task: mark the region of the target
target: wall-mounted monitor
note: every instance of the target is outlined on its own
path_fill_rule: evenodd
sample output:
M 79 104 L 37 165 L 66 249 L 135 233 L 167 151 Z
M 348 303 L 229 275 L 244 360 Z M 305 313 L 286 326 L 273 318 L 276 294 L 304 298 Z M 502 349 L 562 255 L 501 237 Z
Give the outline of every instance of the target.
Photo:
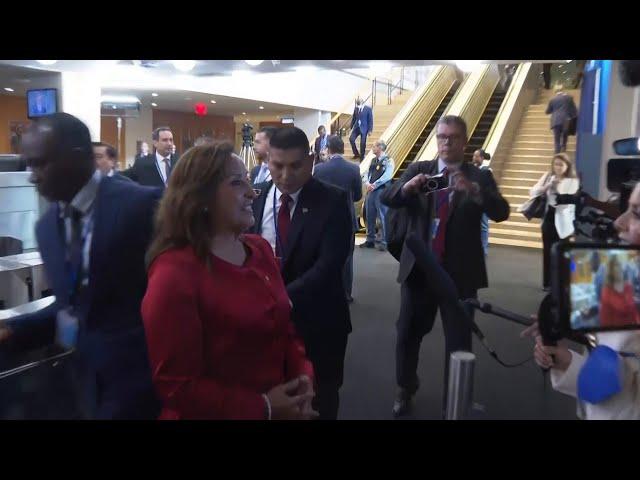
M 27 99 L 28 119 L 37 118 L 53 114 L 58 111 L 57 93 L 57 89 L 39 89 L 35 90 L 27 90 Z

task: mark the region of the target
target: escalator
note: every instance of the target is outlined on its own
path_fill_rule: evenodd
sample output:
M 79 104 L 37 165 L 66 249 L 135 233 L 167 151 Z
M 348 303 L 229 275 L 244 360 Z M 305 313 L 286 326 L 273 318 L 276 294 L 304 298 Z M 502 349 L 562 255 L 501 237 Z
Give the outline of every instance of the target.
M 474 152 L 482 147 L 497 116 L 499 110 L 507 92 L 503 90 L 497 85 L 487 104 L 483 113 L 480 119 L 467 143 L 464 154 L 465 161 L 471 161 Z
M 410 163 L 414 161 L 428 137 L 435 127 L 436 123 L 443 113 L 456 93 L 460 85 L 460 81 L 455 81 L 448 92 L 429 121 L 404 160 L 397 170 L 394 176 L 394 180 L 399 179 Z

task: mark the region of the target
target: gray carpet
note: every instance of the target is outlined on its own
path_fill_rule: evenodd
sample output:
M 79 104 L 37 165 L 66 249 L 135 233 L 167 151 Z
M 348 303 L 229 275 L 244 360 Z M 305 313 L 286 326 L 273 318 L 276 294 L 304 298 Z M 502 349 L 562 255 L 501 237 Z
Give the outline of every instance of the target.
M 340 419 L 392 419 L 391 409 L 395 395 L 395 324 L 399 308 L 399 285 L 395 280 L 398 264 L 389 254 L 356 247 L 354 257 L 354 303 L 351 307 L 353 331 L 350 336 L 345 363 L 345 378 L 341 393 Z M 576 400 L 552 390 L 548 381 L 545 387 L 542 374 L 533 361 L 517 368 L 505 368 L 498 364 L 474 337 L 474 352 L 478 356 L 475 368 L 474 400 L 485 409 L 473 415 L 479 419 L 576 419 Z M 535 313 L 543 296 L 541 289 L 541 252 L 509 247 L 491 246 L 488 261 L 490 288 L 479 291 L 479 299 L 524 315 Z M 421 381 L 421 387 L 415 398 L 415 407 L 408 419 L 439 419 L 441 414 L 444 359 L 444 338 L 441 321 L 437 319 L 433 331 L 423 339 L 418 374 Z M 519 339 L 519 334 L 523 327 L 498 318 L 476 312 L 476 320 L 491 346 L 505 363 L 518 363 L 532 355 L 532 339 Z

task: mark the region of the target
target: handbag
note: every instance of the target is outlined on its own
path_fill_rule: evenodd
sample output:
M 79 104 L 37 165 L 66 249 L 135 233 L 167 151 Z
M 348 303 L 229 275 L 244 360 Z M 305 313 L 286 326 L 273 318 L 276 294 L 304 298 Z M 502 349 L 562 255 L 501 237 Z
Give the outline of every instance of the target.
M 537 196 L 529 199 L 518 208 L 518 212 L 523 214 L 527 220 L 531 220 L 533 218 L 544 218 L 545 212 L 546 211 L 547 197 L 546 193 Z M 550 179 L 551 176 L 547 173 L 547 177 L 544 183 L 546 185 Z

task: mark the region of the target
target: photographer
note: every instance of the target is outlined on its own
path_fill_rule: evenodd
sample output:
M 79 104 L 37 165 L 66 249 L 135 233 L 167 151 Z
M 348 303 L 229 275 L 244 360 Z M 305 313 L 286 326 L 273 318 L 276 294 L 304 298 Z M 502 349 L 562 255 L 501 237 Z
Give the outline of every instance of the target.
M 436 125 L 438 160 L 413 162 L 398 181 L 382 193 L 382 202 L 396 212 L 389 211 L 389 218 L 406 217 L 406 222 L 389 223 L 388 248 L 392 254 L 401 248 L 398 281 L 401 285 L 401 305 L 397 325 L 396 376 L 399 389 L 393 408 L 393 415 L 399 416 L 409 411 L 412 399 L 419 387 L 417 369 L 420 346 L 423 336 L 432 329 L 438 309 L 440 307 L 445 335 L 445 382 L 447 378 L 450 353 L 457 350 L 470 351 L 472 346 L 470 326 L 445 307 L 441 307 L 427 287 L 425 275 L 416 265 L 415 257 L 404 243 L 410 234 L 414 234 L 428 246 L 454 281 L 461 298 L 476 298 L 478 288 L 486 288 L 488 284 L 481 238 L 481 219 L 484 212 L 497 223 L 509 218 L 510 209 L 508 203 L 500 194 L 490 170 L 481 170 L 469 163 L 464 162 L 464 151 L 467 141 L 466 123 L 461 117 L 448 115 L 441 118 Z M 426 191 L 434 183 L 439 184 L 434 191 Z M 406 224 L 406 231 L 401 232 L 400 223 Z
M 620 383 L 620 391 L 600 403 L 585 403 L 586 419 L 640 419 L 640 347 L 640 331 L 614 331 L 610 332 L 601 332 L 596 335 L 598 345 L 607 346 L 619 353 L 618 357 L 622 365 Z M 578 384 L 581 371 L 590 357 L 569 349 L 563 340 L 556 346 L 544 346 L 537 323 L 523 331 L 521 336 L 535 336 L 534 359 L 541 368 L 551 368 L 552 388 L 562 393 L 576 397 L 578 396 Z M 621 240 L 634 245 L 640 245 L 640 184 L 637 184 L 630 197 L 628 209 L 614 222 Z

